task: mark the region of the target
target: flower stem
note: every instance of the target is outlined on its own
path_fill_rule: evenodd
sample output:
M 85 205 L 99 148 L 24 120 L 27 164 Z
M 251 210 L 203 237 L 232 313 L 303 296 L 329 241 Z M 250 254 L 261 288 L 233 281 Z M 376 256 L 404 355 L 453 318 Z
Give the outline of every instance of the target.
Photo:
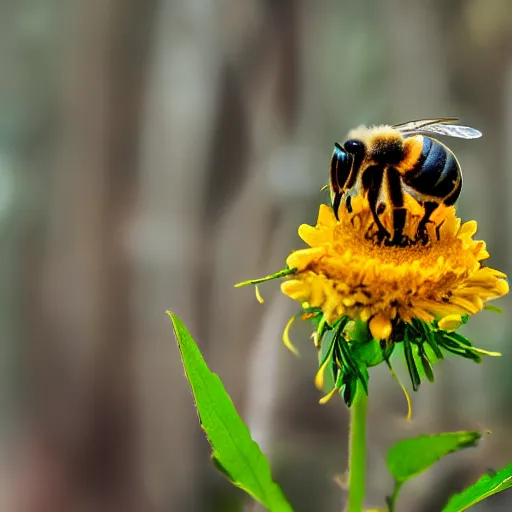
M 367 405 L 367 396 L 359 387 L 356 398 L 350 410 L 351 417 L 350 421 L 349 444 L 349 482 L 348 505 L 346 512 L 362 512 L 365 492 L 366 452 L 366 427 Z
M 388 497 L 387 500 L 389 511 L 390 512 L 395 512 L 395 506 L 402 484 L 401 482 L 395 482 L 395 487 L 392 496 Z

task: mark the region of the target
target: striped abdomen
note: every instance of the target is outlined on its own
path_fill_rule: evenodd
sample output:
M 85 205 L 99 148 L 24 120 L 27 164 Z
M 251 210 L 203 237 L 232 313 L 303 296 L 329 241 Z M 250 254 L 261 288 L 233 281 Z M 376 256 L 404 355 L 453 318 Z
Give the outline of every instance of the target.
M 448 206 L 454 204 L 460 193 L 462 185 L 462 177 L 459 164 L 457 160 L 451 151 L 441 143 L 424 135 L 422 152 L 418 161 L 414 168 L 404 176 L 404 182 L 419 193 L 434 198 L 439 198 L 442 202 Z

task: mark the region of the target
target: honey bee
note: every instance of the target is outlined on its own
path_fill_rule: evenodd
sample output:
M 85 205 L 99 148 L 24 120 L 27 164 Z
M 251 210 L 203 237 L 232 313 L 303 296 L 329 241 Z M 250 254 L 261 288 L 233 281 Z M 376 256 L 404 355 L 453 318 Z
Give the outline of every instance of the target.
M 424 134 L 433 134 L 466 139 L 481 137 L 479 130 L 455 124 L 456 118 L 443 118 L 413 121 L 391 126 L 360 127 L 350 132 L 348 140 L 342 146 L 336 142 L 330 165 L 330 190 L 333 209 L 337 217 L 339 209 L 343 203 L 350 212 L 352 198 L 360 194 L 366 197 L 379 232 L 379 240 L 386 245 L 401 246 L 420 241 L 428 243 L 427 225 L 433 212 L 442 204 L 449 206 L 454 204 L 460 194 L 462 186 L 462 176 L 460 164 L 452 151 L 441 142 Z M 424 215 L 419 224 L 416 240 L 410 240 L 404 233 L 408 213 L 404 203 L 404 197 L 407 193 L 424 207 Z M 380 218 L 390 208 L 392 221 L 392 232 L 387 231 Z

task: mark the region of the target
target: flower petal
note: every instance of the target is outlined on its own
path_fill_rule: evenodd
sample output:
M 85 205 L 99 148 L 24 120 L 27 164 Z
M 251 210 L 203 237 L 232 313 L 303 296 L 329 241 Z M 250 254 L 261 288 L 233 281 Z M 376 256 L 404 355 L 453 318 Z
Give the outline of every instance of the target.
M 458 234 L 459 237 L 464 235 L 470 237 L 472 237 L 477 231 L 477 222 L 473 220 L 466 222 L 460 227 Z
M 376 339 L 380 340 L 389 338 L 392 332 L 392 325 L 390 319 L 386 317 L 383 313 L 379 313 L 372 317 L 369 323 L 369 326 L 372 336 Z
M 317 222 L 318 225 L 328 227 L 333 227 L 337 225 L 337 220 L 332 209 L 323 203 L 322 205 L 320 205 L 318 217 Z
M 306 284 L 300 280 L 296 279 L 292 279 L 281 283 L 281 292 L 293 299 L 302 301 L 308 299 L 308 288 Z
M 451 314 L 453 315 L 448 315 L 441 319 L 438 323 L 439 328 L 445 331 L 455 331 L 460 327 L 462 323 L 462 319 L 461 315 L 457 314 Z
M 306 269 L 310 264 L 318 259 L 324 255 L 327 250 L 323 247 L 317 247 L 313 248 L 305 249 L 295 251 L 291 253 L 288 257 L 286 261 L 288 267 L 291 268 L 296 269 L 300 272 Z

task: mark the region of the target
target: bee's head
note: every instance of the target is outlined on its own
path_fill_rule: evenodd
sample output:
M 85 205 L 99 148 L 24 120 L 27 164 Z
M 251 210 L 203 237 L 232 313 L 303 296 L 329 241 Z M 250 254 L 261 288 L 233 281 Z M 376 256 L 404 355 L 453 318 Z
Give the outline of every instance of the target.
M 346 149 L 336 142 L 331 160 L 330 184 L 331 194 L 331 201 L 335 204 L 335 198 L 337 197 L 336 201 L 339 206 L 339 201 L 341 198 L 342 191 L 346 185 L 349 177 L 353 162 L 353 154 L 349 153 Z

